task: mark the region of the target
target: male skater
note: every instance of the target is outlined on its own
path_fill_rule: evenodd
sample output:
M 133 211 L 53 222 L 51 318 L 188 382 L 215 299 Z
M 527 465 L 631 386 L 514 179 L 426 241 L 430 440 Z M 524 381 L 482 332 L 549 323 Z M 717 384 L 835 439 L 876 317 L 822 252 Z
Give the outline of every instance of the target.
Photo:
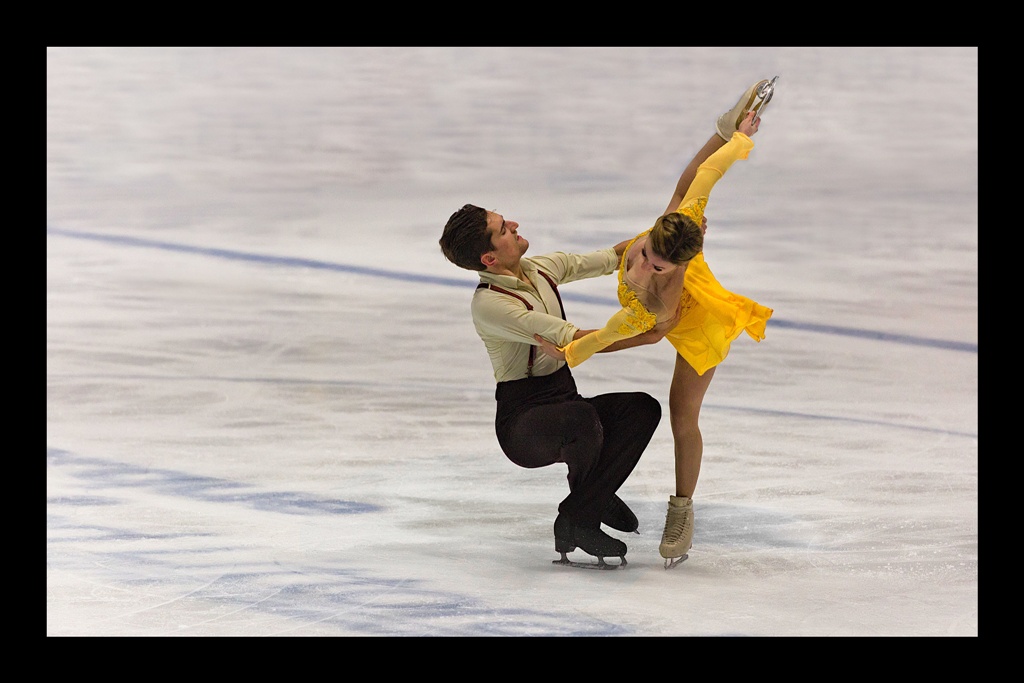
M 588 332 L 566 321 L 557 285 L 613 273 L 627 243 L 585 254 L 554 253 L 524 258 L 530 242 L 518 234 L 519 224 L 497 213 L 467 204 L 450 216 L 439 242 L 446 259 L 463 268 L 480 272 L 480 281 L 471 304 L 472 319 L 490 357 L 497 385 L 495 430 L 501 449 L 514 464 L 531 469 L 565 462 L 570 493 L 560 503 L 554 525 L 555 548 L 562 556 L 559 564 L 573 564 L 565 556 L 577 547 L 599 559 L 593 567 L 612 568 L 625 565 L 626 544 L 601 530 L 601 523 L 624 533 L 637 531 L 637 517 L 615 493 L 635 467 L 662 418 L 660 403 L 646 392 L 607 393 L 586 399 L 579 394 L 568 364 L 539 352 L 534 334 L 563 345 Z M 652 331 L 628 340 L 628 346 L 657 342 L 665 333 Z M 620 556 L 617 566 L 603 563 L 606 556 Z

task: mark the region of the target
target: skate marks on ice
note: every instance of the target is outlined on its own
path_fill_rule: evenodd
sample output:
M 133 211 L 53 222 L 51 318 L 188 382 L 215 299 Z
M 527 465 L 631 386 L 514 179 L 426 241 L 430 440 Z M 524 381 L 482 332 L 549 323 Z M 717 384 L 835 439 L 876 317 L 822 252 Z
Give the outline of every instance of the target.
M 388 576 L 364 565 L 359 554 L 320 546 L 317 539 L 345 529 L 331 521 L 385 513 L 379 506 L 351 501 L 333 501 L 306 494 L 257 490 L 246 484 L 163 469 L 150 469 L 50 448 L 47 459 L 48 474 L 61 482 L 62 495 L 47 497 L 47 573 L 70 578 L 47 592 L 57 605 L 62 595 L 83 594 L 60 611 L 47 611 L 48 635 L 219 635 L 538 636 L 628 636 L 632 630 L 617 624 L 560 611 L 505 606 L 464 593 L 430 588 L 430 579 Z M 293 554 L 279 538 L 296 530 L 287 520 L 301 514 L 303 527 L 316 529 L 307 540 L 300 531 Z M 246 532 L 249 524 L 263 532 Z M 284 532 L 275 528 L 284 519 Z
M 766 578 L 797 573 L 859 575 L 938 581 L 948 586 L 973 583 L 978 569 L 976 531 L 972 520 L 959 520 L 953 517 L 928 520 L 893 514 L 887 509 L 870 516 L 857 509 L 846 514 L 813 503 L 803 510 L 780 511 L 762 504 L 746 504 L 711 501 L 700 504 L 697 536 L 691 550 L 680 558 L 664 560 L 665 568 L 684 573 L 700 571 L 723 576 L 745 575 Z M 643 554 L 657 553 L 657 540 L 630 549 Z M 951 554 L 964 559 L 950 561 Z M 878 557 L 887 558 L 879 564 Z
M 355 514 L 380 511 L 380 507 L 372 504 L 315 497 L 309 494 L 284 491 L 257 491 L 247 484 L 167 469 L 140 467 L 101 458 L 76 455 L 60 449 L 47 448 L 47 467 L 67 468 L 73 472 L 71 476 L 87 484 L 91 492 L 101 488 L 117 491 L 138 490 L 144 489 L 152 493 L 217 503 L 224 502 L 269 511 L 288 514 Z M 94 495 L 81 497 L 62 495 L 47 502 L 60 505 L 96 504 L 98 498 Z

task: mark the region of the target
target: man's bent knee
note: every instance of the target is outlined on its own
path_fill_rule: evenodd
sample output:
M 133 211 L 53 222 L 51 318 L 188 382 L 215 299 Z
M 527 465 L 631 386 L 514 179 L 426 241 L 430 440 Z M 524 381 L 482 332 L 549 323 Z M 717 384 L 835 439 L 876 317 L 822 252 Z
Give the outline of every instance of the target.
M 634 394 L 638 412 L 650 419 L 655 427 L 660 421 L 662 414 L 662 410 L 661 403 L 651 395 L 644 392 L 637 392 Z

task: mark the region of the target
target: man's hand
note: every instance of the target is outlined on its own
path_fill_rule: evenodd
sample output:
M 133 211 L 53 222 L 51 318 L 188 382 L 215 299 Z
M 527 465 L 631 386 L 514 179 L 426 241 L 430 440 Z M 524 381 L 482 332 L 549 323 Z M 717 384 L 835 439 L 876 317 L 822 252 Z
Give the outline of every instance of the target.
M 565 361 L 565 353 L 554 344 L 539 335 L 535 334 L 534 337 L 543 352 L 547 355 L 558 360 Z

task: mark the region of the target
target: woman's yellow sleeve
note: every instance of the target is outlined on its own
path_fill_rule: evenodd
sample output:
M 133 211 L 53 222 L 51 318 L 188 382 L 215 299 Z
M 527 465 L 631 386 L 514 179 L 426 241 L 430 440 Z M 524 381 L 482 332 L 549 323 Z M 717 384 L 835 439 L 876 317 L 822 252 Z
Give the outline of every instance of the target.
M 570 367 L 575 367 L 595 354 L 617 341 L 635 336 L 651 329 L 656 324 L 656 316 L 643 310 L 636 310 L 627 307 L 622 309 L 610 318 L 604 328 L 597 330 L 573 341 L 561 348 Z

